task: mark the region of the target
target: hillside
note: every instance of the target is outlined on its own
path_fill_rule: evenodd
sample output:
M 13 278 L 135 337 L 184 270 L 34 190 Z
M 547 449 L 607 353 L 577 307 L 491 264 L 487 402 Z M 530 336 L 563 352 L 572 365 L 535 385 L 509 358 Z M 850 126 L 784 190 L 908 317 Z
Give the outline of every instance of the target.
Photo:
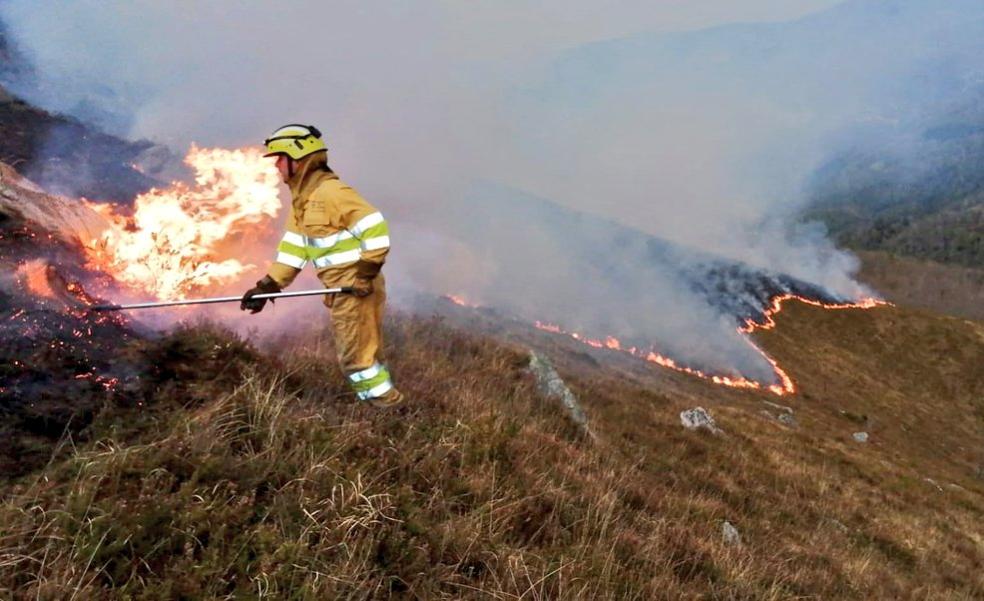
M 93 126 L 76 118 L 44 110 L 13 93 L 11 84 L 20 89 L 33 90 L 39 85 L 32 64 L 12 43 L 5 23 L 0 20 L 0 160 L 16 168 L 23 174 L 59 193 L 96 199 L 129 202 L 138 194 L 160 183 L 157 171 L 167 167 L 172 158 L 167 150 L 148 141 L 131 142 L 105 133 Z
M 47 467 L 5 485 L 0 513 L 0 591 L 13 598 L 176 598 L 457 598 L 610 599 L 693 598 L 978 598 L 983 594 L 984 432 L 984 325 L 907 309 L 830 312 L 793 303 L 778 316 L 779 327 L 759 338 L 794 375 L 802 393 L 785 399 L 727 389 L 587 348 L 567 338 L 517 328 L 491 313 L 449 306 L 443 319 L 397 315 L 388 328 L 393 369 L 412 400 L 399 412 L 379 412 L 355 405 L 343 387 L 327 330 L 287 335 L 260 350 L 213 326 L 198 323 L 130 349 L 149 365 L 142 407 L 107 407 L 79 439 L 65 439 Z M 584 405 L 598 441 L 583 440 L 526 372 L 526 343 L 546 349 Z M 699 405 L 708 409 L 725 434 L 684 430 L 677 413 Z M 742 544 L 728 544 L 721 535 L 724 519 L 738 529 Z M 777 402 L 790 407 L 795 425 L 779 422 Z M 871 436 L 865 444 L 851 438 L 859 430 Z M 473 334 L 453 324 L 468 321 Z
M 147 141 L 134 143 L 101 133 L 73 119 L 43 111 L 9 94 L 0 86 L 0 160 L 9 163 L 37 181 L 50 184 L 57 182 L 55 189 L 62 193 L 98 199 L 126 202 L 160 182 L 135 168 L 135 164 L 164 151 Z
M 806 213 L 807 217 L 824 221 L 839 244 L 859 250 L 878 251 L 938 262 L 980 268 L 984 263 L 984 181 L 981 177 L 979 166 L 984 156 L 984 140 L 979 125 L 964 125 L 970 133 L 931 144 L 925 141 L 918 158 L 892 159 L 893 149 L 887 148 L 861 156 L 842 157 L 821 169 L 814 177 L 812 204 Z
M 703 198 L 718 212 L 751 185 L 756 198 L 779 198 L 770 212 L 786 210 L 801 202 L 807 218 L 824 220 L 839 245 L 973 267 L 984 265 L 984 104 L 984 88 L 981 84 L 984 4 L 970 0 L 847 0 L 797 20 L 767 23 L 735 23 L 708 29 L 675 33 L 652 32 L 580 45 L 562 54 L 545 71 L 544 79 L 517 93 L 516 107 L 534 106 L 525 126 L 539 133 L 535 142 L 553 141 L 566 164 L 558 168 L 581 188 L 578 169 L 603 173 L 605 188 L 590 189 L 594 194 L 614 195 L 632 211 L 637 187 L 653 195 L 636 201 L 646 208 L 654 203 L 674 213 Z M 604 153 L 577 141 L 603 131 Z M 687 142 L 661 152 L 660 141 L 672 133 Z M 753 203 L 732 218 L 738 220 L 766 206 Z M 741 174 L 722 185 L 719 171 Z M 539 162 L 540 145 L 528 159 Z M 653 215 L 639 210 L 635 220 Z
M 889 300 L 906 306 L 923 308 L 946 314 L 984 321 L 984 269 L 951 265 L 878 251 L 862 251 L 858 253 L 861 260 L 859 278 Z
M 112 294 L 107 278 L 85 266 L 74 232 L 97 224 L 74 199 L 46 194 L 5 166 L 0 166 L 0 265 L 13 276 L 0 280 L 0 598 L 358 598 L 538 598 L 543 599 L 760 598 L 975 598 L 982 594 L 984 458 L 984 325 L 908 308 L 829 311 L 791 301 L 782 307 L 777 328 L 757 334 L 758 340 L 796 382 L 798 394 L 786 396 L 730 389 L 539 329 L 499 309 L 470 308 L 432 297 L 388 323 L 389 361 L 411 402 L 395 412 L 378 412 L 356 404 L 342 381 L 328 328 L 296 329 L 251 343 L 213 323 L 195 322 L 158 336 L 122 315 L 94 317 L 79 306 L 93 302 L 80 285 Z M 585 438 L 553 398 L 545 398 L 528 369 L 530 347 L 551 359 L 583 405 L 595 438 Z M 786 278 L 713 264 L 697 282 L 772 282 L 781 293 Z M 680 424 L 680 411 L 706 407 L 723 433 L 687 430 Z M 594 232 L 547 205 L 532 203 L 526 211 L 550 211 L 561 229 Z M 650 252 L 680 257 L 680 249 L 648 245 Z
M 824 220 L 839 243 L 858 250 L 879 251 L 938 262 L 980 268 L 984 263 L 984 179 L 980 167 L 984 154 L 984 112 L 981 108 L 984 90 L 978 81 L 979 65 L 964 66 L 944 70 L 942 78 L 955 77 L 943 92 L 929 95 L 932 102 L 914 115 L 889 120 L 890 126 L 858 136 L 833 153 L 814 173 L 808 185 L 810 201 L 806 216 Z M 969 28 L 979 27 L 980 19 L 972 19 Z M 966 56 L 980 56 L 977 51 Z
M 474 28 L 437 5 L 414 11 L 331 7 L 345 34 L 317 40 L 319 56 L 344 55 L 285 107 L 282 96 L 307 63 L 268 55 L 252 31 L 278 41 L 298 28 L 288 20 L 244 19 L 243 7 L 117 9 L 88 34 L 94 3 L 45 24 L 47 11 L 18 1 L 45 43 L 70 30 L 87 52 L 59 52 L 58 71 L 79 76 L 111 52 L 103 97 L 128 102 L 112 82 L 131 82 L 145 106 L 173 108 L 161 129 L 187 117 L 221 142 L 227 115 L 244 136 L 276 112 L 315 106 L 311 119 L 324 119 L 332 156 L 364 169 L 367 198 L 415 217 L 395 220 L 384 358 L 407 402 L 385 411 L 356 401 L 341 370 L 321 298 L 284 299 L 251 317 L 232 304 L 142 312 L 94 310 L 93 304 L 240 293 L 269 262 L 289 205 L 276 170 L 257 148 L 209 149 L 199 178 L 144 196 L 134 210 L 79 201 L 78 194 L 127 203 L 176 167 L 166 148 L 109 136 L 98 105 L 70 92 L 71 78 L 36 79 L 0 26 L 0 238 L 0 600 L 397 599 L 596 600 L 717 599 L 984 600 L 984 249 L 981 245 L 984 121 L 976 112 L 984 15 L 980 0 L 849 0 L 795 22 L 733 23 L 695 32 L 638 34 L 571 47 L 550 60 L 495 29 L 529 26 L 514 6 Z M 854 259 L 828 245 L 821 228 L 758 229 L 771 195 L 755 193 L 757 178 L 784 192 L 817 160 L 818 139 L 833 154 L 814 182 L 811 217 L 824 219 L 841 242 L 862 250 L 862 279 L 893 303 L 878 302 L 853 279 Z M 360 205 L 347 190 L 336 207 L 317 192 L 287 228 L 331 256 L 318 214 Z M 354 253 L 374 246 L 357 225 L 332 237 Z M 758 232 L 736 236 L 747 248 L 714 243 L 715 224 Z M 533 79 L 507 92 L 496 81 L 511 79 L 515 62 Z M 49 89 L 57 90 L 59 115 L 33 106 Z M 194 103 L 166 92 L 193 85 Z M 465 184 L 480 170 L 503 179 Z M 508 62 L 480 45 L 506 45 Z M 318 2 L 294 16 L 315 21 Z M 173 24 L 179 25 L 163 44 L 155 34 Z M 714 422 L 691 428 L 695 414 Z

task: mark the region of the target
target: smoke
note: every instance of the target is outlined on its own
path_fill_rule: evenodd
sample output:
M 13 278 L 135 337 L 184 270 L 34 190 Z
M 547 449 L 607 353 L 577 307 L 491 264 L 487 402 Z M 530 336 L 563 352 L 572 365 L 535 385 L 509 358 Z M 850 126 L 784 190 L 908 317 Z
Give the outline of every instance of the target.
M 832 246 L 820 227 L 795 223 L 804 181 L 835 145 L 876 123 L 894 123 L 927 105 L 919 85 L 928 67 L 968 48 L 976 3 L 960 0 L 941 8 L 929 0 L 851 1 L 836 7 L 829 0 L 665 3 L 623 1 L 606 4 L 550 1 L 531 7 L 515 2 L 322 3 L 61 2 L 7 0 L 0 13 L 41 83 L 16 91 L 52 110 L 96 115 L 107 131 L 167 144 L 180 153 L 193 141 L 204 146 L 252 145 L 284 122 L 315 123 L 326 133 L 332 166 L 393 221 L 394 250 L 388 271 L 395 292 L 414 288 L 468 294 L 480 301 L 586 330 L 655 342 L 665 353 L 708 367 L 759 375 L 769 368 L 734 332 L 735 316 L 695 289 L 694 275 L 710 256 L 801 279 L 843 299 L 867 292 L 852 279 L 857 260 Z M 654 251 L 649 242 L 626 241 L 625 228 L 673 242 Z M 742 282 L 724 283 L 720 295 L 742 290 Z M 558 232 L 559 221 L 578 229 Z M 567 222 L 570 210 L 584 218 Z

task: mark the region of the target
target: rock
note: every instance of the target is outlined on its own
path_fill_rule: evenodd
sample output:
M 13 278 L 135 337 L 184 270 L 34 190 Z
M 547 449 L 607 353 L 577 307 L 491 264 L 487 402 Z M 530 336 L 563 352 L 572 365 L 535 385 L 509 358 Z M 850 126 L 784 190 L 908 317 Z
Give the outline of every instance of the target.
M 780 422 L 789 427 L 797 427 L 798 425 L 795 419 L 791 413 L 780 413 L 777 418 Z
M 768 401 L 761 401 L 768 406 L 781 411 L 787 414 L 792 415 L 794 412 L 792 408 L 788 406 L 783 405 Z
M 849 528 L 844 524 L 840 521 L 832 518 L 828 518 L 824 521 L 832 527 L 842 533 L 845 534 L 849 533 Z
M 742 540 L 739 532 L 736 527 L 726 520 L 722 522 L 722 537 L 725 543 L 730 546 L 742 546 Z
M 869 435 L 867 432 L 856 432 L 852 435 L 854 440 L 860 443 L 865 443 L 868 441 Z
M 47 194 L 35 184 L 22 176 L 6 163 L 0 163 L 0 212 L 27 220 L 42 227 L 69 244 L 77 244 L 80 239 L 85 243 L 99 239 L 102 233 L 109 225 L 108 220 L 87 205 L 74 198 Z
M 770 411 L 763 409 L 759 411 L 761 415 L 770 420 L 776 420 L 788 427 L 793 428 L 798 426 L 798 424 L 791 413 L 781 412 L 774 416 Z
M 554 399 L 560 402 L 569 418 L 573 421 L 587 438 L 594 440 L 596 437 L 589 427 L 587 418 L 576 397 L 556 371 L 548 359 L 531 350 L 530 355 L 530 361 L 528 369 L 534 376 L 540 391 L 545 397 Z
M 694 430 L 701 428 L 705 428 L 715 434 L 720 434 L 724 432 L 717 427 L 710 414 L 703 407 L 697 407 L 693 409 L 682 411 L 680 414 L 680 419 L 683 426 L 689 429 Z

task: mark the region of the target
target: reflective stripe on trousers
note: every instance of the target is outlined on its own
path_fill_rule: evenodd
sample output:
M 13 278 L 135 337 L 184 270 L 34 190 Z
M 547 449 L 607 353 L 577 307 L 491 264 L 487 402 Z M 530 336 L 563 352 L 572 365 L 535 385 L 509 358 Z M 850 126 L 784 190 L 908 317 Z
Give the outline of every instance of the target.
M 391 377 L 386 367 L 378 362 L 368 368 L 348 375 L 350 384 L 360 400 L 367 400 L 381 397 L 393 388 Z

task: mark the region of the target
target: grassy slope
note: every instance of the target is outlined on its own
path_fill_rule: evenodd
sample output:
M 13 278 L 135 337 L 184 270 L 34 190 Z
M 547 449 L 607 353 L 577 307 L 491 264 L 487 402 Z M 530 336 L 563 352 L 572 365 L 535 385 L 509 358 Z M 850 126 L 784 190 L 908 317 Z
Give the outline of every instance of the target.
M 392 366 L 413 400 L 403 411 L 380 413 L 353 404 L 343 389 L 327 334 L 286 339 L 262 354 L 209 327 L 186 329 L 143 351 L 158 368 L 155 400 L 141 413 L 108 410 L 93 426 L 92 442 L 62 451 L 43 472 L 7 487 L 0 509 L 0 597 L 26 598 L 222 598 L 232 595 L 308 599 L 347 598 L 649 599 L 656 598 L 979 598 L 984 592 L 983 479 L 984 325 L 902 309 L 826 312 L 793 303 L 779 317 L 780 328 L 760 337 L 801 384 L 802 394 L 786 399 L 729 390 L 578 347 L 573 341 L 537 333 L 510 333 L 547 349 L 584 403 L 599 442 L 583 442 L 550 402 L 536 395 L 521 346 L 463 332 L 439 321 L 400 317 L 391 326 Z M 699 404 L 713 412 L 726 436 L 686 431 L 678 424 L 678 411 Z M 767 400 L 791 405 L 800 426 L 791 429 L 762 414 Z M 721 520 L 733 522 L 745 541 L 740 548 L 722 542 Z M 869 444 L 855 443 L 850 434 L 863 429 L 872 435 Z
M 877 251 L 864 251 L 857 253 L 863 262 L 859 278 L 873 287 L 891 301 L 909 306 L 925 308 L 940 312 L 984 321 L 984 269 L 950 265 Z

